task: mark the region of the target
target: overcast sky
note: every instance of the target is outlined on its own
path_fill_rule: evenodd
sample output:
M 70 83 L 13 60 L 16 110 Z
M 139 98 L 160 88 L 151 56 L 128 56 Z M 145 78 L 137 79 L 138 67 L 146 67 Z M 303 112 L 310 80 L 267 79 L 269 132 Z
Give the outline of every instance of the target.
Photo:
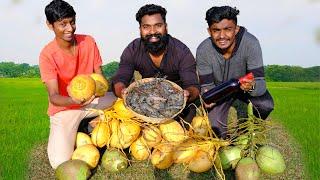
M 316 31 L 320 29 L 320 0 L 221 0 L 217 1 L 213 0 L 173 0 L 161 1 L 129 0 L 125 1 L 121 0 L 67 0 L 74 8 L 77 14 L 77 34 L 89 34 L 94 37 L 99 47 L 101 55 L 105 64 L 112 61 L 118 61 L 123 50 L 131 41 L 139 36 L 138 22 L 135 21 L 135 14 L 139 8 L 147 3 L 153 3 L 161 5 L 167 9 L 167 16 L 168 30 L 171 35 L 179 39 L 187 45 L 195 55 L 196 49 L 200 42 L 208 37 L 206 27 L 205 14 L 206 10 L 213 6 L 229 5 L 233 7 L 237 7 L 240 11 L 238 18 L 238 24 L 245 27 L 260 40 L 265 65 L 275 64 L 284 65 L 296 65 L 305 67 L 316 66 L 320 66 L 320 43 L 316 41 Z M 38 64 L 38 57 L 41 50 L 48 42 L 54 38 L 54 34 L 46 27 L 45 20 L 44 8 L 51 0 L 0 0 L 0 61 L 13 61 L 16 63 L 27 63 L 34 65 Z

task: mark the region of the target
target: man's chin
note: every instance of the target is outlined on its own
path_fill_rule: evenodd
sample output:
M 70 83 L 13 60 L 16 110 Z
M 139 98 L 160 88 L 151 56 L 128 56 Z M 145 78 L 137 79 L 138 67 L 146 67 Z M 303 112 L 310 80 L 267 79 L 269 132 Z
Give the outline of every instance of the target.
M 74 37 L 74 35 L 72 36 L 67 36 L 63 37 L 63 40 L 68 41 L 66 42 L 70 42 L 73 41 Z
M 231 46 L 227 44 L 225 45 L 226 44 L 222 45 L 218 44 L 217 47 L 222 50 L 225 50 L 229 48 Z

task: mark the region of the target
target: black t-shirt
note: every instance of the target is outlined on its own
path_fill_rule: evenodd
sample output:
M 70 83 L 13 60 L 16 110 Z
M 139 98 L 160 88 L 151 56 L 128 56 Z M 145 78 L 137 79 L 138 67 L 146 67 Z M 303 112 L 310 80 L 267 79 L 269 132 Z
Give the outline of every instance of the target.
M 167 49 L 164 55 L 159 68 L 156 67 L 146 49 L 143 43 L 139 37 L 133 41 L 126 47 L 121 56 L 119 68 L 116 74 L 112 79 L 113 84 L 121 82 L 128 86 L 132 79 L 135 70 L 139 72 L 142 76 L 142 78 L 157 77 L 163 77 L 178 84 L 184 89 L 188 87 L 193 86 L 199 89 L 199 85 L 198 78 L 196 72 L 196 63 L 194 58 L 191 52 L 187 46 L 177 39 L 172 37 L 169 34 L 169 40 L 168 44 Z

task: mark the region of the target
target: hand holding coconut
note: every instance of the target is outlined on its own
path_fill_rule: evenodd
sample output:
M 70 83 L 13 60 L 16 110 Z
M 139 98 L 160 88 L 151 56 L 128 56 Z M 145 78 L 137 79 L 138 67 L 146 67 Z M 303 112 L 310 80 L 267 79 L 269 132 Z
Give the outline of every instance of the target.
M 68 93 L 72 99 L 72 100 L 75 104 L 79 104 L 81 105 L 89 103 L 94 99 L 94 96 L 96 87 L 95 82 L 90 76 L 86 75 L 76 75 L 78 76 L 74 77 L 67 88 Z
M 67 88 L 68 94 L 70 95 L 72 102 L 72 104 L 77 104 L 83 106 L 84 106 L 91 103 L 94 99 L 97 95 L 97 97 L 102 96 L 108 91 L 108 81 L 104 78 L 102 74 L 92 73 L 94 74 L 89 75 L 85 75 L 81 74 L 74 77 Z

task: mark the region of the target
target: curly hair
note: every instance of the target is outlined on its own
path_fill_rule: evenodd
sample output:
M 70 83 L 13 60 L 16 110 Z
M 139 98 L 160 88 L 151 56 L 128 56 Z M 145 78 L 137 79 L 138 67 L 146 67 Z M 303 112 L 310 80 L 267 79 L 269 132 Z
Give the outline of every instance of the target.
M 233 8 L 229 6 L 223 6 L 219 7 L 213 7 L 208 10 L 207 10 L 206 14 L 206 18 L 204 19 L 207 21 L 209 28 L 213 23 L 217 23 L 224 19 L 233 20 L 237 25 L 237 15 L 238 15 L 240 11 L 235 8 Z
M 73 17 L 77 14 L 76 13 L 73 8 L 70 4 L 62 0 L 52 0 L 45 8 L 45 13 L 47 20 L 50 24 L 52 24 L 57 21 L 66 18 Z
M 143 16 L 147 15 L 151 15 L 159 13 L 166 24 L 166 13 L 167 13 L 166 9 L 158 5 L 152 4 L 148 4 L 140 8 L 136 14 L 136 19 L 139 23 L 141 26 L 141 20 Z

